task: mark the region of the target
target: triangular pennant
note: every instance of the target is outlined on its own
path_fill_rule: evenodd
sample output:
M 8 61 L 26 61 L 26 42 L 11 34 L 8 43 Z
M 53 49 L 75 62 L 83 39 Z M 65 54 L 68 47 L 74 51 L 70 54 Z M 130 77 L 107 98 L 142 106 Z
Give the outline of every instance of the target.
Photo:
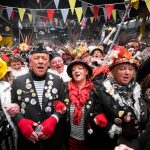
M 88 7 L 88 3 L 81 1 L 81 5 L 83 10 L 83 17 L 86 17 L 86 12 Z
M 31 24 L 32 21 L 32 17 L 33 19 L 32 14 L 28 14 L 28 17 Z
M 116 23 L 116 9 L 113 9 L 112 14 L 112 16 Z
M 150 13 L 150 0 L 145 0 L 145 2 Z
M 94 18 L 95 17 L 90 17 L 91 24 L 92 22 L 93 24 Z
M 99 11 L 99 6 L 94 5 L 93 7 L 94 19 L 96 22 L 97 18 Z
M 26 9 L 24 8 L 18 8 L 18 10 L 21 22 L 22 22 L 25 12 Z
M 108 19 L 109 21 L 111 16 L 111 15 L 115 5 L 113 4 L 106 4 L 105 7 L 106 12 Z
M 54 0 L 55 5 L 58 10 L 58 7 L 60 0 Z
M 50 23 L 52 23 L 53 18 L 54 14 L 54 9 L 48 9 L 47 12 Z
M 76 13 L 78 21 L 79 22 L 80 22 L 82 15 L 83 12 L 82 7 L 77 7 L 79 8 L 75 8 Z
M 14 9 L 11 14 L 11 18 L 13 21 L 14 17 Z
M 74 10 L 76 2 L 76 0 L 69 0 L 69 3 L 72 14 L 74 14 Z
M 136 9 L 138 9 L 139 5 L 139 0 L 131 0 L 131 2 L 130 2 L 132 6 Z
M 6 7 L 7 14 L 10 21 L 10 19 L 13 9 L 13 7 Z
M 40 0 L 36 0 L 38 4 L 39 2 L 40 4 Z
M 103 8 L 104 16 L 106 23 L 107 21 L 107 16 L 105 8 Z
M 61 9 L 61 11 L 64 23 L 65 23 L 68 15 L 69 9 Z
M 2 16 L 3 12 L 3 6 L 0 6 L 0 18 Z
M 30 9 L 31 15 L 32 13 L 33 22 L 34 24 L 37 16 L 37 10 L 33 9 Z

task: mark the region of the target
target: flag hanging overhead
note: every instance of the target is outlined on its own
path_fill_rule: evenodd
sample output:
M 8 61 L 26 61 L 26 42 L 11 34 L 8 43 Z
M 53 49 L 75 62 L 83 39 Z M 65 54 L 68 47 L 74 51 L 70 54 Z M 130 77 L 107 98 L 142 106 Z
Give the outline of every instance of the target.
M 111 16 L 111 15 L 114 8 L 114 4 L 106 4 L 105 7 L 106 12 L 108 19 L 109 21 Z
M 69 0 L 69 3 L 72 14 L 74 14 L 74 10 L 76 2 L 76 0 Z
M 21 22 L 22 22 L 25 12 L 26 9 L 24 8 L 18 8 L 18 10 Z
M 52 9 L 48 9 L 47 12 L 50 23 L 52 23 L 53 18 L 54 14 L 54 10 Z

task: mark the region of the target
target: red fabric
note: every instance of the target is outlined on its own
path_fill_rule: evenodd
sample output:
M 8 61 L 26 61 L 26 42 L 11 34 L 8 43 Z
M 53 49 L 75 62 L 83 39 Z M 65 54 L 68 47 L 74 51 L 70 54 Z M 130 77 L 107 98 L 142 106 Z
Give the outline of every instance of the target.
M 69 150 L 86 150 L 85 145 L 85 141 L 80 141 L 71 137 L 69 139 Z
M 55 111 L 61 114 L 64 114 L 66 111 L 66 107 L 60 100 L 56 100 L 58 101 L 55 101 L 54 105 Z
M 22 118 L 18 123 L 18 126 L 21 132 L 26 139 L 29 139 L 33 131 L 34 131 L 32 126 L 33 126 L 34 123 L 35 122 L 29 119 Z
M 108 121 L 104 113 L 102 113 L 98 115 L 94 118 L 95 123 L 99 126 L 102 127 L 106 127 L 106 126 L 108 123 Z
M 57 121 L 55 117 L 52 116 L 50 117 L 43 122 L 41 123 L 43 127 L 42 131 L 40 132 L 43 132 L 44 135 L 49 138 L 52 137 L 53 134 L 55 130 L 56 124 L 57 126 Z
M 85 86 L 81 89 L 78 88 L 73 81 L 70 81 L 68 85 L 69 89 L 69 97 L 72 102 L 73 105 L 75 105 L 75 109 L 73 115 L 73 123 L 77 125 L 79 125 L 81 121 L 82 112 L 82 108 L 85 104 L 89 97 L 89 95 L 93 86 L 93 83 L 89 81 L 86 82 Z

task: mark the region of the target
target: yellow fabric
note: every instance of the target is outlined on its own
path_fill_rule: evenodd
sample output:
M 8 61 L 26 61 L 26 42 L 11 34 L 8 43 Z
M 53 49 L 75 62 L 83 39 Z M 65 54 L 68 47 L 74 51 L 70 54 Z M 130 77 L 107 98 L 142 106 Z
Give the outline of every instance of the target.
M 0 57 L 0 80 L 3 76 L 4 78 L 5 73 L 6 75 L 7 69 L 7 65 L 5 61 L 3 61 Z
M 131 5 L 136 9 L 138 9 L 139 5 L 139 0 L 131 0 Z
M 0 46 L 8 45 L 6 46 L 11 47 L 13 44 L 13 37 L 9 36 L 11 37 L 3 37 L 1 41 L 0 42 Z

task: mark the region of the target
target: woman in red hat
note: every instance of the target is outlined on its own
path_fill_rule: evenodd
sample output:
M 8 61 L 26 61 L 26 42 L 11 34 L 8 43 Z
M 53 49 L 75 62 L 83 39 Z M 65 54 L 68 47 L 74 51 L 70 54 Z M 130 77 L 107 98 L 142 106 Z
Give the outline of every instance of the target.
M 100 104 L 95 107 L 95 111 L 100 111 L 105 114 L 108 120 L 108 123 L 105 129 L 108 133 L 109 137 L 113 141 L 115 145 L 120 144 L 125 144 L 129 146 L 130 146 L 132 140 L 138 137 L 138 136 L 144 128 L 148 120 L 148 110 L 146 105 L 141 94 L 141 88 L 139 84 L 135 81 L 136 72 L 138 67 L 139 67 L 139 61 L 137 58 L 133 57 L 131 53 L 123 47 L 115 46 L 113 50 L 108 53 L 109 61 L 106 63 L 109 67 L 110 71 L 110 75 L 106 78 L 97 94 L 99 96 L 99 100 L 97 102 Z M 101 122 L 101 116 L 100 118 L 98 114 L 95 118 L 95 123 Z

